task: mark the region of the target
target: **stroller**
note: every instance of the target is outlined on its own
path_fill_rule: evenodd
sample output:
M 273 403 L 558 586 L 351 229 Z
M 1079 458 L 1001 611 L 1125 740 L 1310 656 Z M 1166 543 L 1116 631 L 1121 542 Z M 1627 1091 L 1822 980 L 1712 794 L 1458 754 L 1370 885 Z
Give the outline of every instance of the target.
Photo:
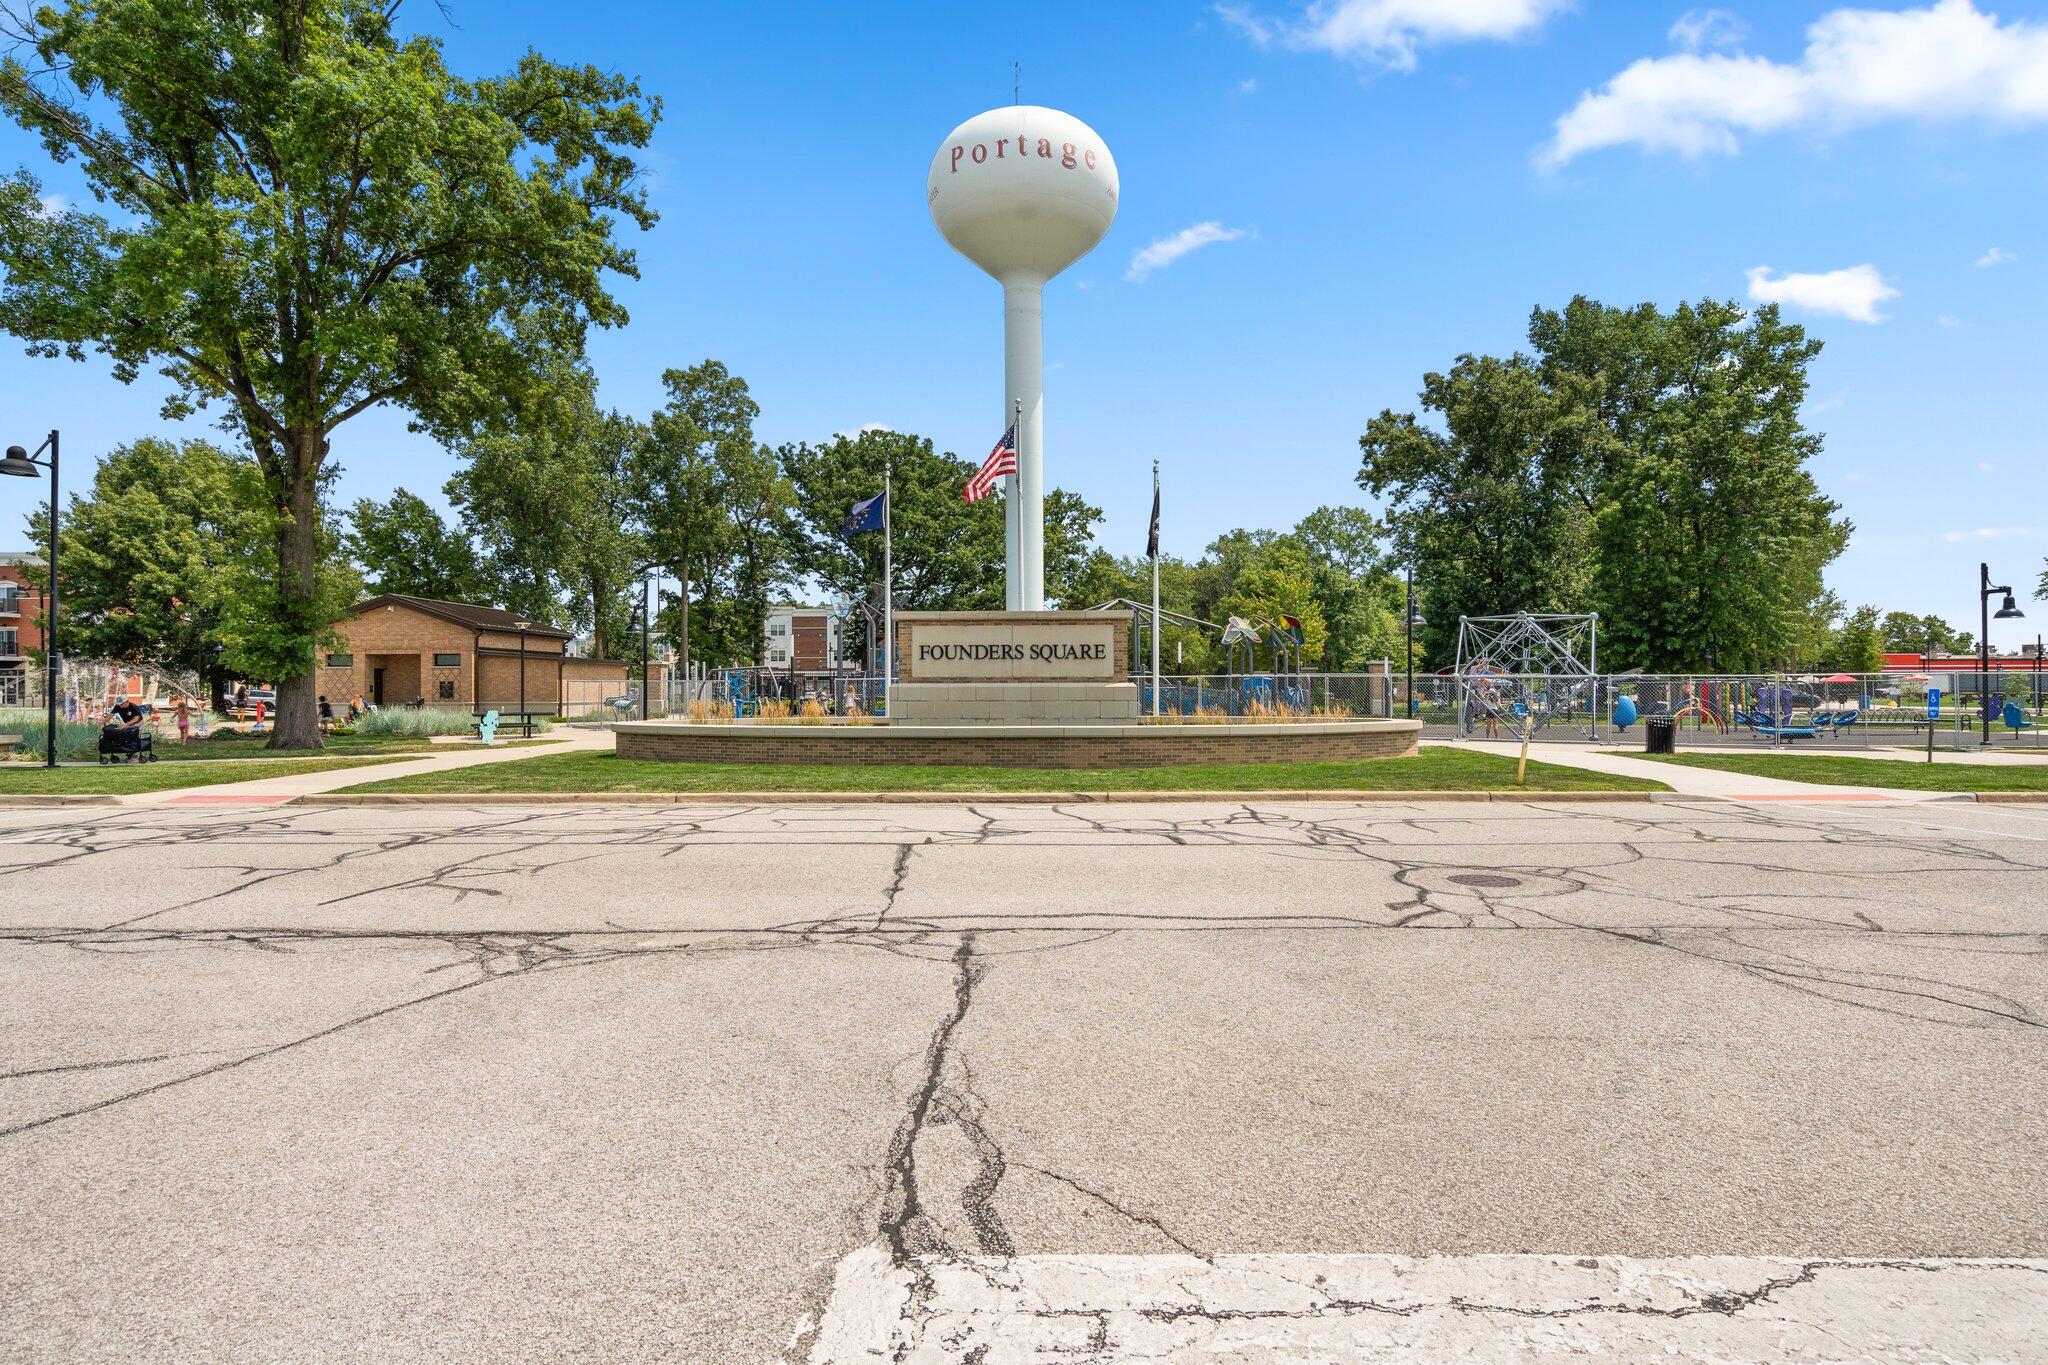
M 98 750 L 99 764 L 104 765 L 128 759 L 138 762 L 154 762 L 158 760 L 153 748 L 153 739 L 146 725 L 135 728 L 107 727 L 102 729 L 99 739 Z

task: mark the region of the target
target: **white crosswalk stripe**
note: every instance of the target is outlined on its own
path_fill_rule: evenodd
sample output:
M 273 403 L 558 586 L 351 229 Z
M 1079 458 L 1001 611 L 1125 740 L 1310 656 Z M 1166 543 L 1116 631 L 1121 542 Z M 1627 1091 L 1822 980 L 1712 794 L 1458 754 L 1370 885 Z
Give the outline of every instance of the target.
M 871 1246 L 841 1261 L 827 1313 L 808 1356 L 813 1365 L 884 1361 L 912 1365 L 1048 1365 L 1052 1362 L 1168 1361 L 1207 1365 L 1229 1362 L 1459 1362 L 1463 1365 L 1525 1365 L 1564 1361 L 1712 1361 L 2026 1362 L 2048 1360 L 2048 1260 L 1842 1259 L 1492 1255 L 1423 1258 L 1385 1255 L 1042 1255 L 929 1258 L 896 1265 L 884 1249 Z

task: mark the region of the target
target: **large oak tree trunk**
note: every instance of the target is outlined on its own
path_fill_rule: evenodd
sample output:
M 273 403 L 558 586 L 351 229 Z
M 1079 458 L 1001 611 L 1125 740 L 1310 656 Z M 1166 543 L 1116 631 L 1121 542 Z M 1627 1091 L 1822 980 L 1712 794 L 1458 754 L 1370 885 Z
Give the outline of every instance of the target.
M 316 578 L 319 539 L 317 473 L 325 442 L 318 430 L 292 431 L 286 450 L 290 470 L 289 517 L 278 536 L 280 607 L 295 633 L 304 631 L 310 641 L 297 672 L 276 679 L 277 713 L 269 748 L 317 751 L 323 747 L 318 718 L 314 647 L 310 639 L 328 623 L 315 620 L 317 595 Z

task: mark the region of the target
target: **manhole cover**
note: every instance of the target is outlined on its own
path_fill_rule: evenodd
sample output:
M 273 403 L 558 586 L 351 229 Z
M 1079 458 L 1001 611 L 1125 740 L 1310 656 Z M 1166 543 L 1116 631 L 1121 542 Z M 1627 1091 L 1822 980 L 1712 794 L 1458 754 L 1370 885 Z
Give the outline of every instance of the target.
M 1491 874 L 1454 874 L 1447 879 L 1451 882 L 1467 886 L 1490 888 L 1507 888 L 1521 885 L 1521 879 L 1514 877 Z

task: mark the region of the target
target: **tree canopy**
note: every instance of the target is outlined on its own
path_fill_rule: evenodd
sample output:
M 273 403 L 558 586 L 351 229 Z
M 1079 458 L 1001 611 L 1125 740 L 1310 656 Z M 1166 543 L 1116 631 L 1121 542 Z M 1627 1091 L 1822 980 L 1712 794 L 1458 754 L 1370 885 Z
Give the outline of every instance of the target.
M 398 593 L 445 601 L 473 602 L 497 597 L 490 578 L 472 541 L 451 528 L 427 501 L 401 487 L 385 503 L 363 498 L 352 505 L 343 539 L 344 548 L 364 574 L 366 590 L 374 593 Z
M 871 430 L 817 444 L 783 445 L 777 453 L 793 484 L 799 537 L 793 559 L 799 571 L 832 590 L 853 597 L 875 594 L 882 580 L 883 550 L 881 534 L 840 535 L 852 505 L 883 490 L 885 470 L 893 468 L 893 517 L 894 587 L 899 607 L 916 610 L 1000 609 L 1003 605 L 1004 517 L 999 498 L 966 503 L 960 493 L 977 464 L 949 452 L 938 452 L 928 438 L 886 430 Z M 1069 491 L 1049 487 L 1044 497 L 1047 598 L 1063 605 L 1086 605 L 1073 599 L 1101 511 Z
M 204 442 L 147 438 L 116 448 L 100 461 L 88 492 L 71 494 L 64 511 L 60 534 L 65 652 L 200 678 L 216 707 L 229 677 L 269 678 L 297 661 L 296 642 L 277 629 L 279 584 L 266 572 L 275 561 L 263 551 L 275 530 L 271 508 L 254 462 Z M 359 582 L 344 560 L 324 555 L 316 582 L 317 614 L 330 621 L 355 594 Z M 47 537 L 47 511 L 31 518 L 36 539 Z
M 318 747 L 311 652 L 321 629 L 319 486 L 336 428 L 374 405 L 396 403 L 429 428 L 449 433 L 492 425 L 546 354 L 580 353 L 584 327 L 625 321 L 603 279 L 635 272 L 618 225 L 652 223 L 630 152 L 646 144 L 659 109 L 626 77 L 527 55 L 506 75 L 474 80 L 450 72 L 434 39 L 398 33 L 396 0 L 68 0 L 10 14 L 37 65 L 13 54 L 0 61 L 0 109 L 39 137 L 52 161 L 76 162 L 111 214 L 46 206 L 38 181 L 24 171 L 0 183 L 0 324 L 42 355 L 105 354 L 125 382 L 154 368 L 168 380 L 167 416 L 213 403 L 254 456 L 273 515 L 280 656 L 277 746 Z M 538 307 L 551 325 L 542 333 L 510 324 Z
M 1649 304 L 1621 310 L 1578 297 L 1562 310 L 1535 310 L 1528 329 L 1531 355 L 1459 357 L 1450 372 L 1425 375 L 1421 403 L 1442 425 L 1426 425 L 1412 413 L 1382 412 L 1361 438 L 1360 486 L 1388 499 L 1397 553 L 1416 562 L 1432 654 L 1449 654 L 1460 615 L 1598 611 L 1604 654 L 1653 670 L 1711 667 L 1729 671 L 1774 666 L 1792 657 L 1823 599 L 1822 570 L 1845 548 L 1850 527 L 1808 471 L 1821 443 L 1799 420 L 1808 366 L 1821 347 L 1769 306 L 1753 310 L 1710 300 L 1664 312 Z

